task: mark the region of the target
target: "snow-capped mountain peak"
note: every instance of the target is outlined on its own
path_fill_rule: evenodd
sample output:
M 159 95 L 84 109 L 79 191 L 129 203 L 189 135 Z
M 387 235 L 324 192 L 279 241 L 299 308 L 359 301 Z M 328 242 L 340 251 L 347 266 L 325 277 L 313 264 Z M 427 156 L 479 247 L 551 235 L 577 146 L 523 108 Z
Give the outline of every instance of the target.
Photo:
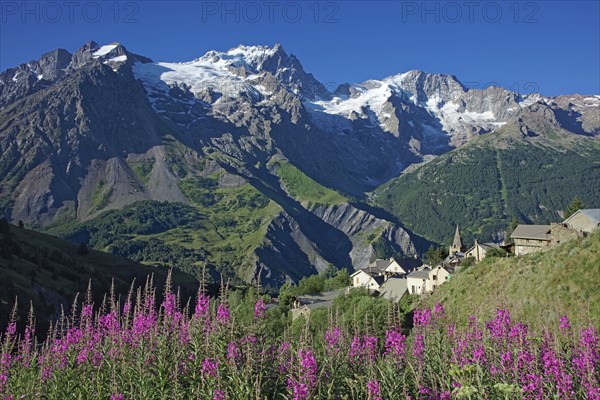
M 250 46 L 240 45 L 225 52 L 220 52 L 212 50 L 194 61 L 201 61 L 210 62 L 218 65 L 234 67 L 235 68 L 244 67 L 252 71 L 258 72 L 262 70 L 262 64 L 268 59 L 274 56 L 281 51 L 287 57 L 280 44 L 276 44 L 274 47 L 264 46 Z

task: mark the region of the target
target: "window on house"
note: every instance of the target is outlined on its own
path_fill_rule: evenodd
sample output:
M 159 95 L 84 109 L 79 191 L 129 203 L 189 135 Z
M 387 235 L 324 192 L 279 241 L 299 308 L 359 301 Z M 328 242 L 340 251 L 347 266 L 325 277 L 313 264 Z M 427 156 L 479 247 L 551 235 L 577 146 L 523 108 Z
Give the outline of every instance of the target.
M 437 275 L 433 275 L 433 280 L 437 280 Z

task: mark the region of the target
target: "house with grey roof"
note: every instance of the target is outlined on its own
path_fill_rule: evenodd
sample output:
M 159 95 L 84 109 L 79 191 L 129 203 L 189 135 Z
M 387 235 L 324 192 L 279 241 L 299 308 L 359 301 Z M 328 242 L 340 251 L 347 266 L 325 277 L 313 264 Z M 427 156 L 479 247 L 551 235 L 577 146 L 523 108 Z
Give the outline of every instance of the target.
M 370 282 L 372 278 L 382 276 L 384 275 L 383 271 L 376 267 L 377 266 L 372 266 L 372 267 L 360 269 L 356 271 L 350 275 L 352 282 L 353 287 L 368 287 Z
M 568 218 L 563 221 L 563 224 L 569 228 L 584 234 L 588 234 L 600 227 L 600 209 L 581 209 L 577 211 Z
M 414 270 L 422 265 L 422 263 L 418 258 L 410 257 L 406 257 L 402 258 L 376 259 L 370 266 L 371 271 L 380 271 L 381 274 L 388 276 L 401 276 L 405 275 Z
M 551 225 L 531 225 L 519 224 L 512 233 L 511 236 L 515 245 L 515 255 L 522 255 L 536 252 L 544 249 L 550 247 L 551 243 Z
M 410 294 L 421 294 L 426 292 L 427 285 L 427 281 L 431 270 L 430 268 L 424 268 L 419 270 L 416 270 L 407 275 L 407 288 Z
M 408 290 L 407 282 L 406 278 L 395 277 L 391 277 L 385 281 L 379 290 L 380 295 L 384 298 L 391 301 L 399 301 Z
M 327 301 L 321 301 L 312 303 L 308 303 L 298 302 L 297 304 L 293 304 L 293 307 L 291 308 L 292 320 L 294 320 L 301 316 L 308 318 L 313 310 L 324 307 L 330 307 L 333 301 L 329 300 Z
M 474 244 L 471 248 L 465 252 L 465 258 L 473 257 L 477 263 L 485 258 L 488 250 L 493 249 L 498 249 L 502 248 L 498 244 L 489 242 L 487 243 L 479 243 L 476 239 Z

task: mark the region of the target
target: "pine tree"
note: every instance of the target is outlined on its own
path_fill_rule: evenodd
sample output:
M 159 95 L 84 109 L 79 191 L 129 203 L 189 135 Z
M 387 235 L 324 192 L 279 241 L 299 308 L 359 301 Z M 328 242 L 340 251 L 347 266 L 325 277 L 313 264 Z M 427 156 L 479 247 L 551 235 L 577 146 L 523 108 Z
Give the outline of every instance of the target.
M 583 204 L 578 196 L 575 196 L 571 201 L 571 202 L 564 212 L 564 214 L 563 218 L 566 219 L 568 218 L 580 209 L 581 209 L 585 208 L 584 204 Z

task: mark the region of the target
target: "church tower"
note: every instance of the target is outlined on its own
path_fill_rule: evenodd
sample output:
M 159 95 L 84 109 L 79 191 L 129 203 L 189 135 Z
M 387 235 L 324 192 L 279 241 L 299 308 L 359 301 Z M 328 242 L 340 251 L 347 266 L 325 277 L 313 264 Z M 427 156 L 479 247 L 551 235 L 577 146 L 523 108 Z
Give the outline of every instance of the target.
M 449 249 L 449 254 L 452 255 L 458 252 L 463 252 L 464 250 L 464 246 L 461 237 L 459 227 L 457 224 L 453 242 Z

